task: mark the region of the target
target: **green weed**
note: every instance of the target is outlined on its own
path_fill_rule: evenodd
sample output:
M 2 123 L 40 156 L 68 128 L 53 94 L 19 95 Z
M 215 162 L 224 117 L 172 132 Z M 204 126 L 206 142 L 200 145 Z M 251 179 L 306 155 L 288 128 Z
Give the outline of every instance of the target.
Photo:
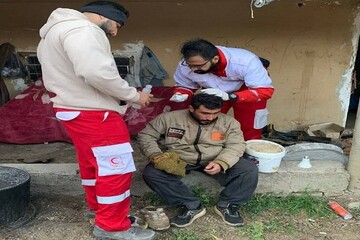
M 192 186 L 191 189 L 194 195 L 199 198 L 202 203 L 205 207 L 210 207 L 215 205 L 216 204 L 216 200 L 215 197 L 208 193 L 205 188 L 200 187 L 196 186 Z
M 248 237 L 252 240 L 263 240 L 264 238 L 264 224 L 261 222 L 255 222 L 251 224 L 243 227 L 244 228 L 239 228 L 239 232 L 240 232 L 247 237 Z
M 328 217 L 332 215 L 332 211 L 328 206 L 328 200 L 322 197 L 318 197 L 312 196 L 307 193 L 298 196 L 294 195 L 290 195 L 284 198 L 281 202 L 280 209 L 284 209 L 290 213 L 297 213 L 301 211 L 305 211 L 307 213 L 308 217 Z
M 290 195 L 283 197 L 276 196 L 272 194 L 257 194 L 246 204 L 242 208 L 242 212 L 254 217 L 255 216 L 264 215 L 264 220 L 261 222 L 258 221 L 243 227 L 242 229 L 239 229 L 239 233 L 248 237 L 253 240 L 259 240 L 264 239 L 264 232 L 286 232 L 293 235 L 298 231 L 293 221 L 289 221 L 289 216 L 293 216 L 297 214 L 305 213 L 308 218 L 328 218 L 334 215 L 328 205 L 327 206 L 328 200 L 322 197 L 313 196 L 306 192 L 300 195 Z M 278 213 L 273 216 L 266 215 L 267 212 L 271 212 L 271 214 Z
M 354 217 L 360 217 L 360 208 L 358 207 L 359 208 L 348 209 L 349 213 L 350 211 L 351 213 Z
M 182 230 L 173 230 L 174 236 L 175 234 L 175 239 L 178 240 L 199 240 L 198 236 L 195 233 Z
M 265 232 L 286 232 L 292 235 L 294 235 L 297 231 L 296 226 L 292 223 L 285 220 L 271 218 L 263 222 L 257 221 L 255 222 L 238 229 L 238 233 L 239 233 L 251 239 L 252 240 L 263 240 Z
M 191 189 L 194 195 L 194 196 L 198 197 L 205 207 L 209 207 L 214 206 L 216 202 L 215 197 L 208 193 L 207 192 L 205 188 L 200 187 L 196 186 L 192 186 Z M 153 205 L 157 206 L 158 205 L 162 205 L 166 204 L 156 193 L 152 192 L 147 192 L 142 198 L 142 199 L 145 203 L 149 205 Z
M 155 193 L 153 192 L 148 192 L 147 194 L 146 192 L 142 198 L 143 201 L 148 205 L 153 205 L 155 206 L 167 204 Z
M 275 196 L 271 194 L 257 194 L 246 204 L 242 208 L 243 211 L 251 215 L 260 215 L 266 211 L 270 209 L 276 209 L 282 212 L 291 214 L 298 213 L 302 211 L 306 212 L 309 217 L 328 217 L 332 215 L 332 212 L 327 205 L 328 201 L 327 199 L 320 197 L 313 196 L 308 193 L 304 193 L 300 195 L 289 195 L 285 197 L 281 197 Z
M 286 232 L 290 234 L 293 234 L 297 232 L 297 229 L 295 225 L 292 221 L 288 219 L 288 216 L 281 216 L 279 217 L 273 217 L 267 218 L 264 222 L 264 230 L 270 232 L 277 232 L 281 231 Z

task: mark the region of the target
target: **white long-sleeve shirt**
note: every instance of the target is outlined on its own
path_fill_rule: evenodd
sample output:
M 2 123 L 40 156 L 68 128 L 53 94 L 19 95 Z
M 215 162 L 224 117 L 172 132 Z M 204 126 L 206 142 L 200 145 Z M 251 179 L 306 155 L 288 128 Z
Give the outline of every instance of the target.
M 256 102 L 260 100 L 270 99 L 274 91 L 272 84 L 272 81 L 267 71 L 264 67 L 258 56 L 244 49 L 217 46 L 219 55 L 219 62 L 216 71 L 204 74 L 199 74 L 194 72 L 187 66 L 183 66 L 180 61 L 178 66 L 174 74 L 174 79 L 176 83 L 176 86 L 192 89 L 207 88 L 214 88 L 219 89 L 225 92 L 238 92 L 243 85 L 247 86 L 247 90 L 238 93 L 240 103 L 241 102 Z

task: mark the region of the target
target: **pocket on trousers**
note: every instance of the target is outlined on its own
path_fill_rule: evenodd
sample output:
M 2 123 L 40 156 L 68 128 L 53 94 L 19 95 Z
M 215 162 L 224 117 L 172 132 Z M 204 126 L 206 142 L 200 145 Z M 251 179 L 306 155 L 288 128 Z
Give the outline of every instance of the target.
M 109 176 L 119 174 L 124 174 L 136 171 L 136 170 L 132 154 L 133 150 L 130 143 L 124 143 L 120 144 L 112 145 L 109 146 L 93 147 L 92 150 L 96 158 L 97 163 L 98 167 L 98 176 Z
M 261 129 L 266 126 L 268 122 L 267 119 L 268 115 L 268 111 L 265 107 L 265 109 L 262 109 L 256 110 L 255 114 L 254 125 L 254 129 Z
M 80 111 L 70 111 L 68 112 L 57 112 L 55 115 L 57 119 L 64 121 L 69 121 L 74 119 L 80 115 Z

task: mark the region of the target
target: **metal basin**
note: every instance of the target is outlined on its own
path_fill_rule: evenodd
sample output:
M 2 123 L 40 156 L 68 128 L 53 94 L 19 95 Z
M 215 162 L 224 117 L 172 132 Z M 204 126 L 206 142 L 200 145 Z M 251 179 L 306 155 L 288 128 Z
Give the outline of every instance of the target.
M 22 170 L 14 168 L 8 167 L 0 167 L 0 225 L 7 225 L 12 223 L 22 218 L 26 215 L 28 208 L 30 200 L 30 174 Z

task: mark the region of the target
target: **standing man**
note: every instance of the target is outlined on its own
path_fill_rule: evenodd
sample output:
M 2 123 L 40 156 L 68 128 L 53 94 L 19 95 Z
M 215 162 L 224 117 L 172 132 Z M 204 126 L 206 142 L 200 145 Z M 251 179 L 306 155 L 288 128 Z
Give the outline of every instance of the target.
M 222 97 L 225 102 L 222 112 L 227 113 L 232 106 L 234 113 L 234 117 L 240 122 L 245 140 L 256 139 L 261 139 L 262 128 L 267 125 L 267 118 L 268 112 L 266 108 L 267 99 L 270 99 L 274 91 L 271 78 L 259 57 L 252 53 L 244 49 L 223 47 L 214 45 L 208 41 L 201 39 L 196 39 L 185 42 L 180 50 L 183 57 L 178 66 L 175 72 L 174 77 L 176 84 L 180 88 L 176 88 L 175 93 L 170 100 L 179 102 L 185 101 L 187 97 L 192 95 L 195 90 L 203 87 L 203 92 L 216 95 Z
M 240 226 L 245 223 L 238 211 L 239 206 L 249 200 L 256 188 L 258 180 L 258 168 L 254 163 L 242 158 L 245 148 L 245 144 L 239 123 L 233 117 L 220 113 L 223 102 L 222 98 L 204 93 L 200 93 L 193 96 L 188 110 L 179 110 L 161 114 L 149 123 L 138 135 L 139 145 L 150 162 L 144 169 L 143 177 L 147 185 L 169 204 L 178 206 L 180 210 L 179 214 L 170 220 L 171 225 L 178 227 L 187 227 L 196 219 L 205 215 L 206 211 L 198 198 L 193 195 L 192 190 L 182 182 L 181 178 L 191 171 L 199 171 L 218 180 L 225 188 L 221 191 L 218 202 L 214 209 L 226 224 L 233 226 Z
M 85 190 L 88 209 L 95 212 L 95 226 L 93 232 L 96 238 L 123 239 L 151 239 L 155 236 L 153 231 L 132 227 L 128 216 L 130 209 L 130 189 L 132 173 L 135 169 L 128 130 L 121 116 L 127 108 L 118 104 L 120 100 L 147 106 L 152 95 L 139 92 L 120 77 L 111 50 L 107 36 L 116 36 L 119 29 L 123 27 L 130 13 L 122 6 L 112 1 L 101 0 L 92 2 L 84 6 L 78 11 L 70 9 L 59 8 L 52 12 L 46 23 L 40 30 L 41 40 L 37 48 L 38 57 L 42 67 L 42 77 L 47 90 L 56 94 L 52 100 L 56 117 L 62 121 L 76 148 L 82 183 Z

